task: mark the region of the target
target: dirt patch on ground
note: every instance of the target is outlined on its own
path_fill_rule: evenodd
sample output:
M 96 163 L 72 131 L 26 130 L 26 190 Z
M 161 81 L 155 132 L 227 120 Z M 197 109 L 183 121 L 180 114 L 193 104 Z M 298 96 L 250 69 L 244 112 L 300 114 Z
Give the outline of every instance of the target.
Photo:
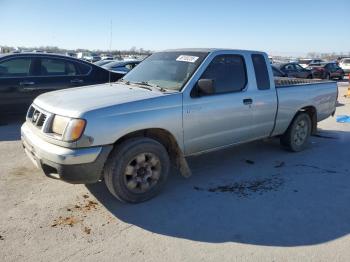
M 88 217 L 89 213 L 93 211 L 98 210 L 100 206 L 98 202 L 92 200 L 88 194 L 85 194 L 78 198 L 77 203 L 64 209 L 66 214 L 59 217 L 53 221 L 51 227 L 56 228 L 60 227 L 61 228 L 68 226 L 69 227 L 73 227 L 79 225 L 81 229 L 85 234 L 90 235 L 92 231 L 92 229 L 86 225 L 86 220 Z M 111 222 L 106 220 L 106 223 L 103 223 L 102 226 Z
M 73 208 L 67 208 L 67 211 L 74 212 L 72 211 L 79 210 L 85 212 L 93 210 L 97 210 L 99 204 L 97 202 L 90 200 L 86 201 L 83 201 L 86 203 L 81 203 L 75 204 Z
M 276 161 L 276 165 L 275 163 L 274 168 L 280 168 L 285 166 L 285 162 L 283 161 Z
M 18 176 L 25 176 L 29 175 L 34 172 L 34 169 L 25 167 L 20 167 L 16 168 L 11 171 L 11 175 Z
M 73 216 L 63 217 L 60 216 L 59 218 L 54 220 L 53 225 L 52 223 L 51 227 L 62 226 L 70 226 L 72 227 L 80 222 L 81 221 L 77 218 Z
M 326 169 L 316 166 L 312 165 L 300 164 L 295 165 L 298 167 L 305 167 L 313 169 L 318 170 L 325 173 L 335 174 L 338 173 L 338 172 L 334 170 Z
M 215 193 L 231 193 L 236 195 L 240 197 L 246 197 L 255 194 L 261 194 L 272 191 L 276 191 L 284 184 L 284 179 L 278 175 L 273 175 L 272 177 L 251 181 L 247 181 L 237 182 L 229 184 L 206 188 L 194 187 L 195 190 L 212 192 Z

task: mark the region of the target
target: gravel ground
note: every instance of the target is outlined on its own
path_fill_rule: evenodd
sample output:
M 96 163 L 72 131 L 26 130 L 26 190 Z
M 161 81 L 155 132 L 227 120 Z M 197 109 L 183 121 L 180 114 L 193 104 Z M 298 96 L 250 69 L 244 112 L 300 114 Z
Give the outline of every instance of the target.
M 319 124 L 319 135 L 312 137 L 310 147 L 302 153 L 289 153 L 280 148 L 277 140 L 260 141 L 188 159 L 194 175 L 188 179 L 173 175 L 161 195 L 148 202 L 136 205 L 123 204 L 115 200 L 107 191 L 103 183 L 88 186 L 68 184 L 47 178 L 31 164 L 23 152 L 19 138 L 19 122 L 0 127 L 0 261 L 241 261 L 349 261 L 350 253 L 350 124 L 337 123 L 332 116 Z M 347 83 L 341 83 L 337 115 L 350 115 L 350 99 L 343 97 L 347 88 Z

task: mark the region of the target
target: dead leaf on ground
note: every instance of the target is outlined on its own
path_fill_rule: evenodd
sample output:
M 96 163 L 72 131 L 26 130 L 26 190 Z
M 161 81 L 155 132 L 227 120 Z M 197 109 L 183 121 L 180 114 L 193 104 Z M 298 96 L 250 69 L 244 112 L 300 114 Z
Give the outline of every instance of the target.
M 247 159 L 244 161 L 249 164 L 255 164 L 255 161 Z
M 285 166 L 285 162 L 283 161 L 276 161 L 276 165 L 273 167 L 278 168 Z
M 86 234 L 90 234 L 91 232 L 91 228 L 87 227 L 84 227 L 84 231 Z

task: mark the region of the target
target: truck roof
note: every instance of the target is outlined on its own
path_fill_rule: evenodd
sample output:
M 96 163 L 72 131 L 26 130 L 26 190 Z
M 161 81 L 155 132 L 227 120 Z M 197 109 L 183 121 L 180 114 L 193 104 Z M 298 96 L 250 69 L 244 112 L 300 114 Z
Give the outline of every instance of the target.
M 238 49 L 220 48 L 182 48 L 178 49 L 169 49 L 162 51 L 165 52 L 182 52 L 180 51 L 187 52 L 199 52 L 208 53 L 222 51 L 234 51 L 244 53 L 264 53 L 265 55 L 265 52 L 258 51 L 252 50 L 242 50 Z

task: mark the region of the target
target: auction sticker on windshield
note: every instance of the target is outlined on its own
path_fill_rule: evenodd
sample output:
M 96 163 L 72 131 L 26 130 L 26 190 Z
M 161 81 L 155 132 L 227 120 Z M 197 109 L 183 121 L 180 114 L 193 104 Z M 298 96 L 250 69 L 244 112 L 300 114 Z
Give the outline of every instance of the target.
M 193 63 L 200 57 L 195 56 L 181 55 L 175 60 L 177 61 L 188 62 Z

